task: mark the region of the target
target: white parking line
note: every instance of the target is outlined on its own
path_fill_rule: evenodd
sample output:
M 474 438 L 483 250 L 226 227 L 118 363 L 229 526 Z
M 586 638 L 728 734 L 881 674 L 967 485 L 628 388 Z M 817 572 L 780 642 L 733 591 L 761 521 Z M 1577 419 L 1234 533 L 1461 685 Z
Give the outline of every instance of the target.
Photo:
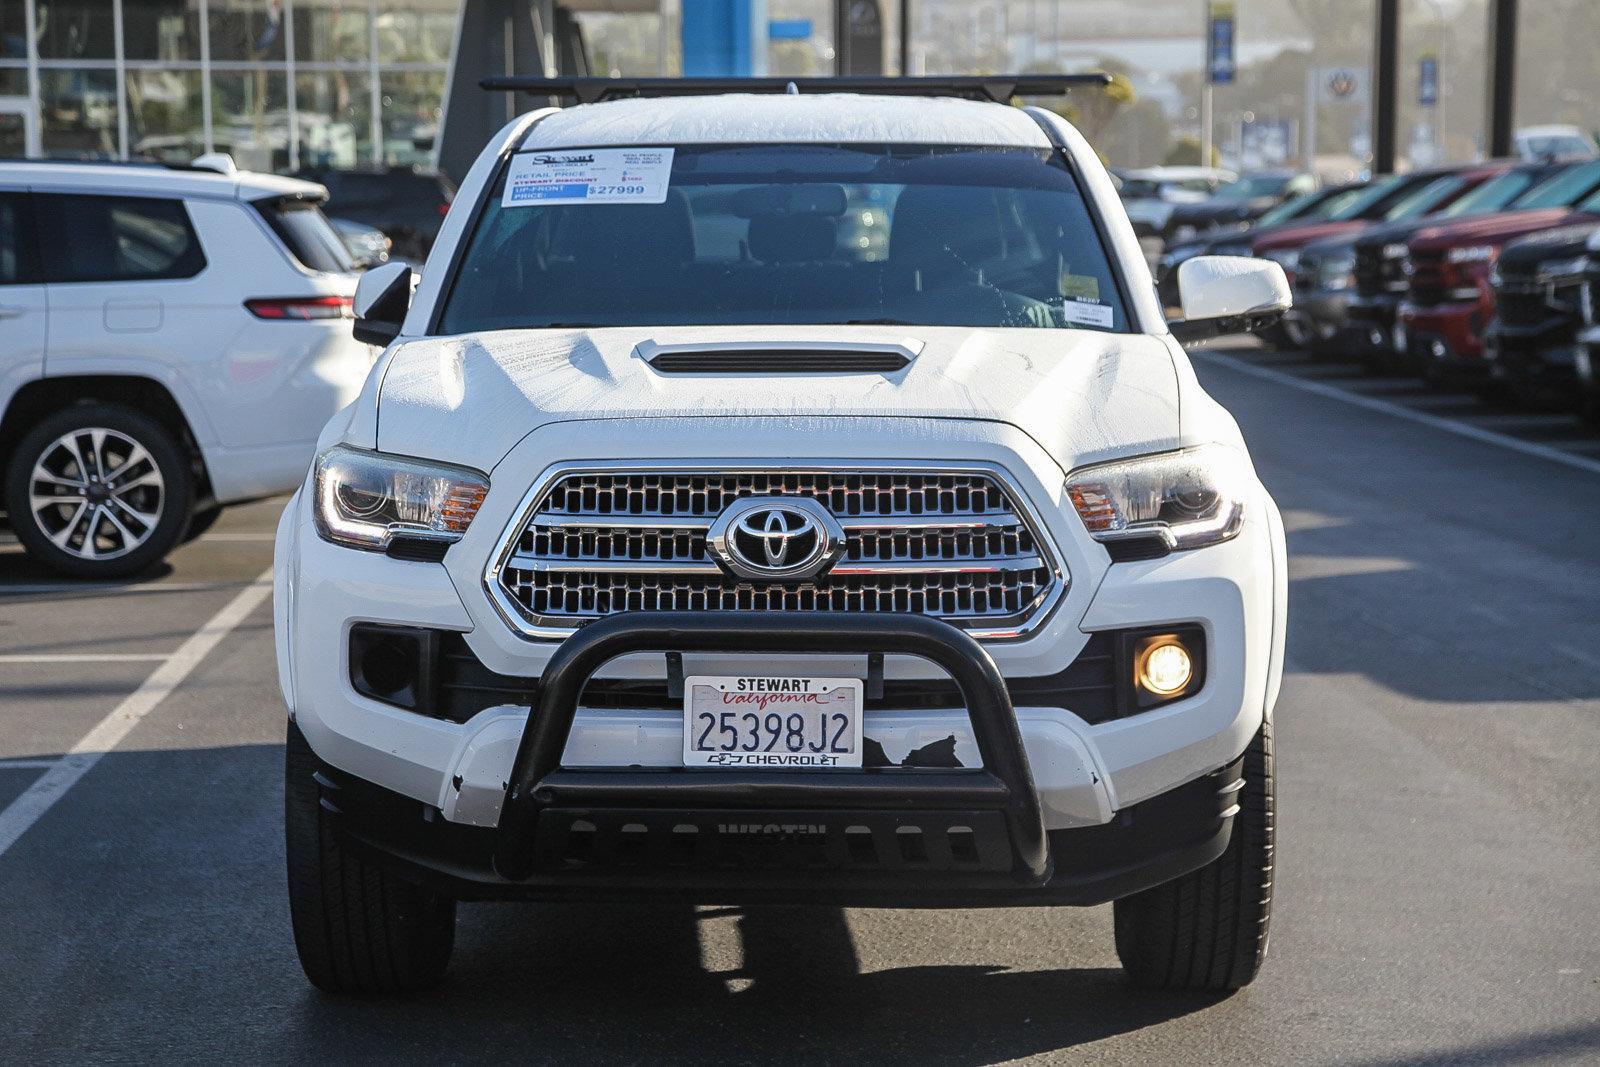
M 61 761 L 57 759 L 0 759 L 0 771 L 15 770 L 40 770 L 53 768 Z
M 121 662 L 152 662 L 163 661 L 171 657 L 171 653 L 131 653 L 67 654 L 8 654 L 0 655 L 0 664 L 102 663 Z
M 1358 407 L 1379 412 L 1468 438 L 1592 473 L 1600 474 L 1600 460 L 1575 455 L 1542 445 L 1524 441 L 1493 431 L 1418 411 L 1399 405 L 1264 367 L 1233 357 L 1207 352 L 1193 352 L 1194 356 L 1238 372 Z
M 126 584 L 113 581 L 81 581 L 74 582 L 21 583 L 0 585 L 0 599 L 7 596 L 83 592 L 99 595 L 114 595 L 149 592 L 199 592 L 236 587 L 244 583 L 232 581 L 210 582 L 146 582 Z
M 211 617 L 100 722 L 84 736 L 70 750 L 0 814 L 0 857 L 4 853 L 104 756 L 186 679 L 208 653 L 272 593 L 270 568 Z

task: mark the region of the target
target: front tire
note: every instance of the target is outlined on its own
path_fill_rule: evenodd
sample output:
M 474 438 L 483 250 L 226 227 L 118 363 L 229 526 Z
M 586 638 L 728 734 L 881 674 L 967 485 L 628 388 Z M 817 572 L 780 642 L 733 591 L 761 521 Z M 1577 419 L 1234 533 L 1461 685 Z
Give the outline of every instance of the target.
M 5 501 L 14 532 L 30 556 L 51 569 L 68 576 L 93 579 L 121 578 L 147 570 L 175 547 L 189 523 L 195 484 L 193 461 L 171 431 L 145 413 L 119 404 L 88 403 L 72 406 L 43 419 L 20 438 L 5 469 Z
M 1244 782 L 1229 844 L 1222 856 L 1196 871 L 1114 903 L 1115 942 L 1118 955 L 1128 976 L 1140 986 L 1170 990 L 1225 992 L 1239 989 L 1253 981 L 1267 952 L 1274 879 L 1274 841 L 1275 817 L 1272 727 L 1267 721 L 1244 755 Z
M 291 920 L 299 960 L 308 979 L 325 992 L 349 994 L 387 994 L 422 990 L 437 984 L 443 978 L 453 950 L 456 904 L 453 899 L 398 878 L 392 871 L 351 849 L 330 823 L 330 816 L 322 809 L 316 757 L 293 721 L 288 726 L 285 788 L 288 883 Z

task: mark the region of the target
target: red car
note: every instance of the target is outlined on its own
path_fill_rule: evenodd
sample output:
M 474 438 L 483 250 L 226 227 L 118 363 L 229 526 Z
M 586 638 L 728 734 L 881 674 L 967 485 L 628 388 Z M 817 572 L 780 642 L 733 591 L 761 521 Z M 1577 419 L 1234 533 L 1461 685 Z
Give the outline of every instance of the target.
M 1500 250 L 1507 242 L 1561 224 L 1582 221 L 1586 213 L 1600 213 L 1600 160 L 1562 172 L 1516 202 L 1516 210 L 1451 222 L 1422 229 L 1409 241 L 1404 267 L 1409 285 L 1398 319 L 1409 358 L 1430 376 L 1486 380 L 1491 366 L 1483 340 L 1494 314 L 1494 298 L 1490 278 Z
M 1375 221 L 1383 220 L 1396 205 L 1440 177 L 1452 173 L 1455 168 L 1436 168 L 1387 177 L 1373 181 L 1355 198 L 1326 220 L 1304 224 L 1274 227 L 1254 240 L 1250 252 L 1255 257 L 1271 259 L 1282 265 L 1293 286 L 1299 253 L 1305 246 L 1322 239 L 1354 232 Z

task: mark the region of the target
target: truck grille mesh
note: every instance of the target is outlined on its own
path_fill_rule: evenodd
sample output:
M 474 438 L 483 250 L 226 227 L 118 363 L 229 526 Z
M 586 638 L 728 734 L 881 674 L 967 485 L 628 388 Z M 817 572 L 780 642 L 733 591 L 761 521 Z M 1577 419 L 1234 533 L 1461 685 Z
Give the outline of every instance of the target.
M 497 573 L 501 590 L 533 627 L 567 629 L 622 610 L 907 612 L 931 615 L 989 633 L 1018 628 L 1040 609 L 1060 579 L 1005 486 L 984 472 L 800 471 L 574 473 L 559 477 L 539 498 Z M 723 509 L 744 496 L 806 496 L 825 506 L 846 529 L 846 550 L 831 570 L 805 583 L 756 582 L 728 576 L 715 562 L 707 546 L 707 530 Z

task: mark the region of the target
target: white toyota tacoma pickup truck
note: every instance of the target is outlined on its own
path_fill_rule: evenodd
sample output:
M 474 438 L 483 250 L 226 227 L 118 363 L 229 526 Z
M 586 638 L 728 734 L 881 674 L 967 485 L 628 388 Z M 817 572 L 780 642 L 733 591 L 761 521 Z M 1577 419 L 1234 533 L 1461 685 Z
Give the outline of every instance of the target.
M 303 969 L 322 989 L 371 992 L 423 988 L 444 974 L 459 900 L 621 899 L 646 894 L 737 905 L 806 902 L 859 906 L 1115 905 L 1116 948 L 1133 980 L 1156 987 L 1227 990 L 1251 981 L 1265 953 L 1273 878 L 1272 712 L 1281 674 L 1287 584 L 1282 526 L 1230 416 L 1200 388 L 1179 338 L 1270 321 L 1289 301 L 1281 268 L 1258 260 L 1197 258 L 1182 267 L 1183 321 L 1166 322 L 1139 247 L 1106 172 L 1080 134 L 1054 113 L 980 97 L 1093 88 L 1084 78 L 910 80 L 848 85 L 756 81 L 734 94 L 681 82 L 528 81 L 525 88 L 598 100 L 517 117 L 487 146 L 463 184 L 417 286 L 400 264 L 367 273 L 356 296 L 356 336 L 387 345 L 357 401 L 333 419 L 277 533 L 275 610 L 279 673 L 289 713 L 286 789 L 290 908 Z

